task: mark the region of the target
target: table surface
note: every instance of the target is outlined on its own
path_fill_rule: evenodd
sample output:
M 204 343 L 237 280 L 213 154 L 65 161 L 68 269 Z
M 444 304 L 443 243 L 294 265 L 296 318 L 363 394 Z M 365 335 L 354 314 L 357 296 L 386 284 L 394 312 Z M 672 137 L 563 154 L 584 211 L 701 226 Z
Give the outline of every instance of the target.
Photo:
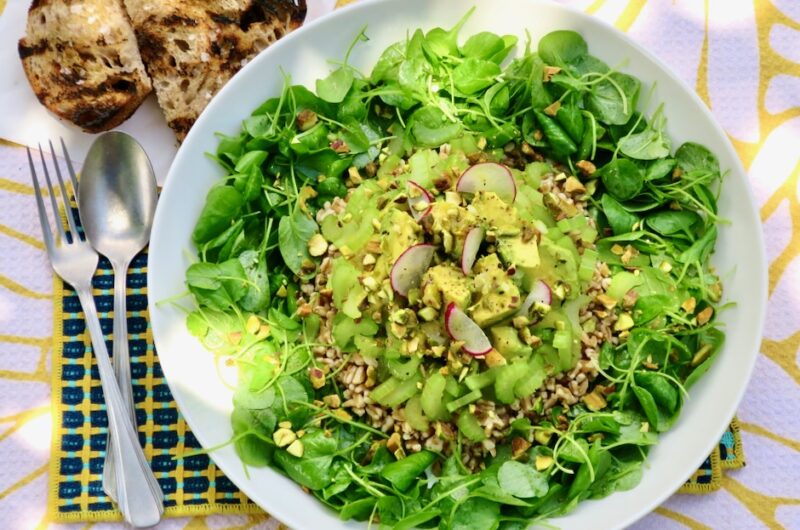
M 800 0 L 564 0 L 617 26 L 662 59 L 701 95 L 732 140 L 748 172 L 760 210 L 766 240 L 770 274 L 767 325 L 755 373 L 739 409 L 747 468 L 725 474 L 720 491 L 700 496 L 676 495 L 636 525 L 635 529 L 708 528 L 800 528 L 800 367 L 800 200 Z M 45 520 L 50 432 L 50 348 L 52 332 L 52 273 L 43 250 L 24 149 L 0 142 L 0 411 L 0 526 L 12 529 L 77 528 L 121 528 L 120 524 L 52 525 Z M 266 516 L 214 516 L 165 520 L 158 529 L 275 529 L 283 526 Z M 336 0 L 309 0 L 309 17 L 320 16 L 336 7 Z M 0 17 L 6 2 L 0 0 Z

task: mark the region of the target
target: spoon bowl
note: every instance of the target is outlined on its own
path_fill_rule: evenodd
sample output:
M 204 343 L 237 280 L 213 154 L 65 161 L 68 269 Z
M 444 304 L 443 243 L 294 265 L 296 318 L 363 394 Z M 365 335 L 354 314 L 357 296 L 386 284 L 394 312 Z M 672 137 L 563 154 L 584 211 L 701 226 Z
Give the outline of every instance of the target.
M 123 132 L 109 132 L 98 137 L 90 148 L 81 173 L 78 198 L 86 235 L 93 247 L 112 261 L 121 262 L 142 250 L 149 240 L 157 199 L 157 189 L 155 177 L 147 155 L 136 140 Z

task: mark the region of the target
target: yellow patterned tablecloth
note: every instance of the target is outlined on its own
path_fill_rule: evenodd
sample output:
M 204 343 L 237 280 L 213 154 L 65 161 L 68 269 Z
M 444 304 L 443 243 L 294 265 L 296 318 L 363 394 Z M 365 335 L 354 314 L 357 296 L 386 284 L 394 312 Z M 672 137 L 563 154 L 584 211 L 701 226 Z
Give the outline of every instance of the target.
M 800 529 L 800 315 L 800 66 L 800 0 L 563 0 L 619 27 L 658 56 L 698 91 L 731 138 L 750 176 L 764 227 L 770 274 L 767 325 L 755 373 L 739 411 L 748 467 L 724 474 L 721 491 L 701 496 L 676 495 L 635 526 L 636 530 L 684 528 L 781 528 Z M 51 271 L 45 257 L 23 150 L 0 142 L 0 528 L 21 529 L 57 528 L 45 521 L 47 473 L 50 442 L 50 366 L 53 296 Z M 266 516 L 216 516 L 166 520 L 159 529 L 275 529 L 282 525 Z M 311 17 L 319 16 L 335 8 L 336 0 L 308 0 Z M 60 527 L 119 529 L 117 522 Z M 7 1 L 0 0 L 0 17 Z M 0 93 L 0 120 L 3 107 Z

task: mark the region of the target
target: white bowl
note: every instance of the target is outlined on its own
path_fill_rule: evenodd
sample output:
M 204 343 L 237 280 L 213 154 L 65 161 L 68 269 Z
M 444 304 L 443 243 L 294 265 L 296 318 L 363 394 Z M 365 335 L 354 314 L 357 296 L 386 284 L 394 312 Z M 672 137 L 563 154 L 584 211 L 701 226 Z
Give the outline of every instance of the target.
M 655 101 L 665 101 L 669 132 L 676 145 L 689 140 L 700 142 L 717 154 L 722 167 L 728 171 L 719 205 L 721 215 L 732 222 L 721 227 L 714 261 L 724 280 L 727 298 L 738 303 L 719 315 L 726 326 L 726 345 L 712 369 L 693 390 L 679 421 L 651 452 L 641 484 L 631 491 L 615 494 L 603 500 L 583 502 L 573 514 L 555 521 L 562 528 L 621 528 L 650 512 L 681 486 L 710 453 L 732 417 L 747 384 L 758 351 L 766 301 L 766 267 L 759 220 L 743 168 L 725 134 L 698 97 L 657 59 L 611 26 L 580 12 L 547 1 L 525 0 L 488 1 L 377 0 L 356 4 L 307 25 L 266 50 L 237 74 L 213 100 L 192 129 L 175 158 L 157 209 L 150 250 L 148 282 L 153 334 L 168 385 L 193 432 L 204 448 L 222 444 L 230 438 L 231 391 L 220 381 L 212 356 L 186 331 L 184 314 L 172 305 L 157 303 L 185 291 L 184 273 L 189 263 L 187 253 L 193 252 L 190 235 L 210 187 L 223 175 L 221 169 L 203 154 L 216 150 L 215 132 L 238 133 L 242 119 L 267 98 L 277 95 L 283 82 L 280 67 L 297 82 L 311 86 L 329 71 L 328 58 L 340 59 L 360 28 L 366 24 L 369 42 L 359 44 L 350 62 L 368 73 L 382 50 L 414 28 L 450 27 L 474 4 L 478 8 L 461 33 L 466 36 L 482 30 L 515 34 L 523 40 L 528 29 L 534 42 L 549 31 L 568 28 L 580 32 L 589 43 L 591 53 L 614 65 L 628 59 L 625 69 L 648 84 L 656 83 Z M 294 529 L 365 528 L 361 523 L 345 522 L 287 478 L 270 469 L 249 469 L 249 478 L 231 446 L 212 452 L 213 460 L 254 502 Z

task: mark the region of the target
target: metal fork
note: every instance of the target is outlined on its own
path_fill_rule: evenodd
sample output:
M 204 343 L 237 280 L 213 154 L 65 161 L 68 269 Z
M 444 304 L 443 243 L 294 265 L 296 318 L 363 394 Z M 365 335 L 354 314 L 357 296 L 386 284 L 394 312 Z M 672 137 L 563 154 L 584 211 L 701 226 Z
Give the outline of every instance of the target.
M 98 264 L 99 256 L 79 234 L 52 142 L 48 142 L 69 228 L 69 238 L 59 219 L 58 202 L 41 146 L 39 152 L 55 223 L 55 233 L 51 230 L 42 193 L 30 149 L 27 152 L 43 236 L 48 255 L 55 272 L 75 289 L 82 305 L 98 367 L 107 409 L 109 435 L 113 440 L 111 448 L 116 470 L 117 504 L 126 521 L 135 527 L 148 527 L 158 523 L 163 513 L 163 502 L 160 489 L 154 492 L 152 485 L 157 483 L 146 460 L 115 377 L 98 317 L 92 292 L 91 280 Z M 63 140 L 61 144 L 73 188 L 77 191 L 77 180 Z

